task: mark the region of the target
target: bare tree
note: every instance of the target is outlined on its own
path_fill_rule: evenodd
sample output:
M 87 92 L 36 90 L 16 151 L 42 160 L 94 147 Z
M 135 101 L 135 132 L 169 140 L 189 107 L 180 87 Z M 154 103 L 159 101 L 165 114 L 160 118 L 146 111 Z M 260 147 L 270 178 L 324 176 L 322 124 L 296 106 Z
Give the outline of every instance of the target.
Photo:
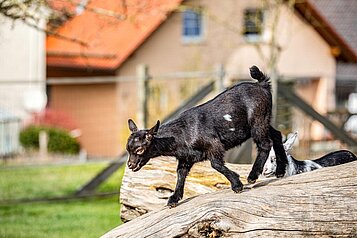
M 123 21 L 128 19 L 128 8 L 131 8 L 131 17 L 148 10 L 149 1 L 140 1 L 140 3 L 128 5 L 126 0 L 119 0 L 118 3 L 120 10 L 104 9 L 106 8 L 94 7 L 92 3 L 91 5 L 89 0 L 62 0 L 58 1 L 50 0 L 0 0 L 0 15 L 5 17 L 14 21 L 20 20 L 27 25 L 36 29 L 44 32 L 48 35 L 51 35 L 86 46 L 88 44 L 82 40 L 59 34 L 57 30 L 61 25 L 76 15 L 86 11 L 101 15 L 117 21 Z M 41 24 L 44 20 L 46 24 Z M 149 11 L 148 14 L 152 14 Z

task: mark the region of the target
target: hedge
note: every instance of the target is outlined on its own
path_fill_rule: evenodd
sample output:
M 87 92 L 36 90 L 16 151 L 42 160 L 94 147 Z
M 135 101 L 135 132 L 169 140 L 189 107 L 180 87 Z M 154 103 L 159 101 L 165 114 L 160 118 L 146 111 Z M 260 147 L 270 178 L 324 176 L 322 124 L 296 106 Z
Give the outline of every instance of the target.
M 30 126 L 23 129 L 20 133 L 20 142 L 22 146 L 26 149 L 32 149 L 39 150 L 39 135 L 40 131 L 46 131 L 48 135 L 48 151 L 53 153 L 74 154 L 78 154 L 80 149 L 80 145 L 76 139 L 71 136 L 68 132 L 62 129 L 48 127 L 38 126 Z

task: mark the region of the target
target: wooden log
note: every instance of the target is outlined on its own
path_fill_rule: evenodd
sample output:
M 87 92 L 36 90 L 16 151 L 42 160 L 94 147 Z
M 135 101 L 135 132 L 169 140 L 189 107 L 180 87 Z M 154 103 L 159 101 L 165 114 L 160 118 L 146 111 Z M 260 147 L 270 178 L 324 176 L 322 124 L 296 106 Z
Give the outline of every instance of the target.
M 236 194 L 229 189 L 205 194 L 181 201 L 177 207 L 171 209 L 166 206 L 137 218 L 110 231 L 102 238 L 124 237 L 254 237 L 258 236 L 265 237 L 307 237 L 311 236 L 326 237 L 357 237 L 357 161 L 339 166 L 325 168 L 287 178 L 266 180 L 245 187 L 242 193 Z
M 129 169 L 125 170 L 120 192 L 121 212 L 121 218 L 123 222 L 129 221 L 146 213 L 160 208 L 166 205 L 168 198 L 172 193 L 176 184 L 176 169 L 177 163 L 175 158 L 171 157 L 159 157 L 150 160 L 148 164 L 143 167 L 139 172 L 133 172 Z M 198 195 L 228 188 L 230 187 L 230 183 L 224 176 L 213 169 L 210 165 L 208 161 L 195 164 L 186 180 L 185 187 L 184 199 Z M 240 165 L 227 163 L 226 166 L 240 174 L 243 183 L 247 185 L 247 176 L 250 171 L 252 165 Z

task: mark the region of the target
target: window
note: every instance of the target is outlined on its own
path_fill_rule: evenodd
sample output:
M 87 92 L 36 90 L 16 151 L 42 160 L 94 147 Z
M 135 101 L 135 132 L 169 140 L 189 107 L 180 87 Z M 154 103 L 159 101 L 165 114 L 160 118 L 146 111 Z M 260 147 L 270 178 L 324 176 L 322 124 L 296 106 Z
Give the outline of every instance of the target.
M 243 34 L 247 40 L 252 41 L 261 40 L 261 38 L 263 30 L 263 11 L 260 9 L 246 9 L 244 12 L 244 27 Z
M 183 41 L 187 43 L 194 42 L 199 42 L 203 40 L 202 16 L 201 12 L 197 10 L 185 10 L 183 13 L 182 31 L 182 35 Z

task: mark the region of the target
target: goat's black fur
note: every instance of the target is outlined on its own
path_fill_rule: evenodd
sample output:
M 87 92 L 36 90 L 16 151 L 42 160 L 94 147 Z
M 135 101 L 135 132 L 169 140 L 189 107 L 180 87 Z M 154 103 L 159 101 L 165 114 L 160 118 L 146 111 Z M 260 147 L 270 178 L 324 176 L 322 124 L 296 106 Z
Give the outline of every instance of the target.
M 146 130 L 139 130 L 130 118 L 128 122 L 132 133 L 128 139 L 127 148 L 129 154 L 128 167 L 134 171 L 140 170 L 151 158 L 159 156 L 174 156 L 178 160 L 176 189 L 167 204 L 173 206 L 183 197 L 185 179 L 194 163 L 205 160 L 209 160 L 213 168 L 224 175 L 230 182 L 233 191 L 238 192 L 244 188 L 239 178 L 239 175 L 226 167 L 223 159 L 225 151 L 241 144 L 248 139 L 252 137 L 257 146 L 258 154 L 248 178 L 248 182 L 254 183 L 262 171 L 272 145 L 276 152 L 278 165 L 276 176 L 281 178 L 284 174 L 287 161 L 285 152 L 283 147 L 281 134 L 270 125 L 272 101 L 271 88 L 269 80 L 255 65 L 250 70 L 252 78 L 257 79 L 258 83 L 250 82 L 242 82 L 223 92 L 211 100 L 203 104 L 185 111 L 176 118 L 160 126 L 159 120 L 153 128 Z
M 287 172 L 288 176 L 289 176 L 315 170 L 323 167 L 327 167 L 339 165 L 351 162 L 357 160 L 357 158 L 352 152 L 345 150 L 338 150 L 340 151 L 335 151 L 327 154 L 317 159 L 313 160 L 304 160 L 300 161 L 295 159 L 293 156 L 289 155 L 288 158 L 288 165 Z
M 332 152 L 331 152 L 317 159 L 313 160 L 312 161 L 318 164 L 323 167 L 326 167 L 339 165 L 351 162 L 357 160 L 357 157 L 351 152 L 347 150 L 340 150 Z

